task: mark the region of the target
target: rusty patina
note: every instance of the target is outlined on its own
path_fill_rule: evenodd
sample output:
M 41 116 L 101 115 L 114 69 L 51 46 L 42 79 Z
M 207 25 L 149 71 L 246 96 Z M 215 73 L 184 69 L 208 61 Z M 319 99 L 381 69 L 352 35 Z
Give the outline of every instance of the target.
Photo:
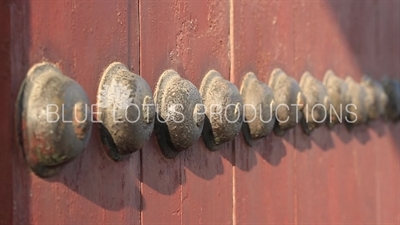
M 233 140 L 238 133 L 239 133 L 242 126 L 243 118 L 242 98 L 239 91 L 236 86 L 221 76 L 221 74 L 214 70 L 212 70 L 207 73 L 202 82 L 200 88 L 200 92 L 205 106 L 206 114 L 206 120 L 202 136 L 206 145 L 209 150 L 214 151 L 223 143 Z
M 44 62 L 33 66 L 29 71 L 21 87 L 17 104 L 17 126 L 19 141 L 24 153 L 26 160 L 33 171 L 40 177 L 49 177 L 55 175 L 63 164 L 73 159 L 83 151 L 87 144 L 91 133 L 91 116 L 89 101 L 84 91 L 79 84 L 66 76 L 53 64 Z
M 326 121 L 329 128 L 332 128 L 335 124 L 342 123 L 345 116 L 347 116 L 347 112 L 344 107 L 350 102 L 349 96 L 347 95 L 348 87 L 346 82 L 335 74 L 332 70 L 328 70 L 325 74 L 323 79 L 323 83 L 326 89 L 329 99 L 331 103 L 329 110 L 329 117 Z
M 329 109 L 331 103 L 326 90 L 322 83 L 313 76 L 307 70 L 302 76 L 300 82 L 300 86 L 304 95 L 306 100 L 306 104 L 302 110 L 303 115 L 301 120 L 301 124 L 304 132 L 308 135 L 316 128 L 326 121 L 328 117 Z
M 296 80 L 291 77 L 287 76 L 285 72 L 278 68 L 273 70 L 269 81 L 269 85 L 274 92 L 274 100 L 277 107 L 276 110 L 276 116 L 277 120 L 275 124 L 274 130 L 275 134 L 279 136 L 283 136 L 287 130 L 295 127 L 297 123 L 301 120 L 302 115 L 300 112 L 303 108 L 306 100 L 301 90 L 299 85 Z
M 275 110 L 274 95 L 272 89 L 267 85 L 259 80 L 257 78 L 255 74 L 250 72 L 244 76 L 241 87 L 240 91 L 243 99 L 244 108 L 244 118 L 245 120 L 242 127 L 242 131 L 246 142 L 249 146 L 253 145 L 254 140 L 260 139 L 268 135 L 272 132 L 275 122 Z
M 154 94 L 154 98 L 156 101 L 158 118 L 157 118 L 155 130 L 161 150 L 166 158 L 172 158 L 176 157 L 178 153 L 190 147 L 200 138 L 203 127 L 204 119 L 204 109 L 199 91 L 197 89 L 191 82 L 183 78 L 175 71 L 170 69 L 165 71 L 160 77 Z
M 97 99 L 97 119 L 100 124 L 100 131 L 101 139 L 104 145 L 106 153 L 114 160 L 118 161 L 122 160 L 132 153 L 140 150 L 149 139 L 154 127 L 155 108 L 151 90 L 146 81 L 140 76 L 129 71 L 124 64 L 118 62 L 114 62 L 105 69 L 99 84 Z

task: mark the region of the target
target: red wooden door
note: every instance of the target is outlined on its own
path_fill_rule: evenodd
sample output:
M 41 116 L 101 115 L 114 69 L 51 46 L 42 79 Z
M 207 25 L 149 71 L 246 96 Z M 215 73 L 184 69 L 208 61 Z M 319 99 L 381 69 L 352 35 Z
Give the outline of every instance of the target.
M 309 136 L 305 136 L 298 125 L 281 138 L 272 134 L 248 148 L 240 134 L 216 152 L 208 151 L 201 139 L 174 159 L 164 159 L 154 135 L 141 151 L 135 152 L 125 161 L 115 162 L 108 158 L 102 149 L 98 127 L 94 126 L 89 145 L 81 155 L 63 167 L 60 174 L 48 179 L 39 178 L 30 171 L 15 140 L 14 117 L 14 106 L 19 87 L 27 71 L 35 62 L 48 61 L 58 64 L 63 73 L 80 83 L 92 102 L 96 101 L 97 88 L 103 70 L 112 62 L 119 61 L 144 78 L 153 90 L 160 75 L 167 69 L 174 69 L 198 88 L 205 74 L 212 69 L 219 71 L 224 77 L 240 88 L 242 76 L 251 71 L 256 73 L 261 81 L 267 83 L 274 68 L 281 68 L 298 81 L 304 71 L 308 71 L 321 81 L 326 70 L 333 70 L 340 77 L 350 76 L 359 81 L 364 72 L 379 80 L 384 74 L 400 80 L 400 2 L 395 0 L 377 1 L 335 1 L 327 0 L 305 1 L 219 0 L 201 1 L 197 0 L 89 1 L 64 1 L 12 0 L 3 2 L 1 7 L 0 52 L 1 63 L 0 88 L 4 94 L 0 101 L 4 106 L 1 112 L 0 139 L 1 143 L 0 174 L 3 179 L 0 188 L 0 223 L 9 224 L 203 224 L 399 224 L 399 139 L 400 125 L 381 120 L 347 131 L 342 124 L 331 130 L 321 126 Z

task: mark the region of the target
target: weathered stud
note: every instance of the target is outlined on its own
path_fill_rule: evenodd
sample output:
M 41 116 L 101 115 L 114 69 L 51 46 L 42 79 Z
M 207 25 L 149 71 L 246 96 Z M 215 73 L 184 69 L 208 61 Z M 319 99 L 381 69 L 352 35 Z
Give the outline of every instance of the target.
M 274 129 L 275 134 L 279 136 L 283 136 L 287 130 L 292 128 L 296 126 L 297 122 L 301 120 L 301 113 L 298 112 L 303 109 L 305 102 L 305 98 L 301 91 L 298 83 L 292 78 L 286 75 L 284 71 L 278 68 L 272 71 L 271 77 L 269 81 L 269 85 L 272 89 L 274 93 L 274 99 L 276 106 L 276 120 L 275 124 Z
M 348 114 L 346 110 L 346 106 L 350 103 L 349 95 L 347 95 L 348 89 L 347 83 L 342 79 L 340 77 L 336 76 L 334 72 L 328 69 L 324 76 L 323 83 L 325 87 L 330 100 L 331 104 L 329 108 L 329 117 L 326 121 L 329 128 L 332 128 L 336 124 L 341 123 L 347 118 Z
M 361 82 L 361 84 L 364 88 L 366 92 L 367 95 L 365 99 L 365 106 L 367 110 L 367 112 L 368 120 L 374 120 L 384 115 L 385 109 L 388 102 L 388 98 L 385 92 L 381 83 L 374 80 L 370 77 L 368 76 L 364 76 Z
M 242 131 L 246 142 L 249 146 L 253 145 L 254 140 L 260 139 L 268 135 L 272 132 L 275 122 L 275 109 L 274 96 L 271 88 L 264 83 L 257 79 L 256 75 L 250 71 L 244 76 L 240 90 L 243 100 L 243 113 L 244 123 L 242 127 Z
M 301 125 L 304 132 L 308 135 L 310 135 L 311 131 L 325 122 L 328 116 L 329 108 L 331 104 L 326 90 L 322 83 L 319 81 L 308 72 L 305 72 L 302 76 L 299 84 L 303 94 L 304 94 L 306 101 L 304 108 L 302 110 L 303 115 L 301 121 Z
M 204 108 L 200 94 L 195 86 L 187 80 L 182 78 L 175 70 L 167 70 L 160 76 L 154 95 L 157 107 L 157 113 L 158 117 L 156 123 L 155 130 L 161 150 L 166 158 L 172 158 L 177 157 L 178 153 L 190 147 L 200 138 L 204 122 Z
M 155 107 L 150 87 L 143 78 L 129 71 L 122 63 L 114 62 L 107 67 L 103 74 L 99 84 L 97 100 L 97 119 L 100 125 L 101 140 L 106 147 L 106 152 L 113 160 L 118 161 L 122 160 L 125 156 L 142 148 L 144 144 L 148 141 L 153 130 L 155 117 Z
M 227 80 L 225 80 L 216 70 L 212 70 L 207 73 L 202 82 L 200 87 L 200 91 L 205 107 L 206 115 L 206 119 L 202 135 L 206 146 L 209 150 L 213 151 L 217 150 L 220 145 L 234 139 L 237 134 L 239 133 L 242 126 L 243 118 L 242 98 L 239 91 L 236 86 Z
M 19 142 L 23 150 L 25 158 L 34 173 L 41 177 L 50 177 L 56 174 L 60 169 L 62 165 L 73 159 L 82 152 L 87 145 L 91 132 L 91 115 L 89 101 L 86 94 L 80 85 L 68 77 L 63 75 L 61 71 L 53 64 L 45 62 L 33 66 L 28 72 L 26 77 L 23 82 L 19 92 L 17 106 L 17 129 Z
M 367 94 L 364 87 L 359 84 L 350 77 L 346 77 L 345 81 L 348 87 L 348 90 L 346 94 L 348 99 L 349 99 L 349 104 L 345 106 L 348 113 L 347 117 L 346 118 L 346 122 L 347 126 L 349 129 L 356 125 L 360 125 L 361 124 L 366 123 L 368 117 L 367 112 L 367 110 L 365 106 L 365 102 L 367 99 Z
M 399 121 L 400 119 L 400 81 L 393 80 L 386 77 L 382 80 L 382 84 L 385 92 L 388 98 L 388 102 L 386 106 L 385 112 L 386 118 L 391 120 L 394 121 Z

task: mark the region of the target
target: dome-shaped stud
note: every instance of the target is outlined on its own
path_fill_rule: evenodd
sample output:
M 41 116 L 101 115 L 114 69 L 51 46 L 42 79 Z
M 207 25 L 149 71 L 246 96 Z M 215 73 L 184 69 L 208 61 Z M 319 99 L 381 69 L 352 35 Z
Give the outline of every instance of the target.
M 326 121 L 329 128 L 332 128 L 336 124 L 343 123 L 348 115 L 347 110 L 346 112 L 346 107 L 350 102 L 349 96 L 347 95 L 348 89 L 347 83 L 344 80 L 337 76 L 335 74 L 332 70 L 328 70 L 325 74 L 323 79 L 323 83 L 325 87 L 330 100 L 331 104 L 329 108 L 329 117 Z
M 308 72 L 305 72 L 302 76 L 299 84 L 303 94 L 304 94 L 306 101 L 304 108 L 302 110 L 303 115 L 301 120 L 301 124 L 304 132 L 308 135 L 310 135 L 311 131 L 325 122 L 328 117 L 329 109 L 331 104 L 326 90 L 322 83 L 319 81 Z
M 18 98 L 17 107 L 17 125 L 18 137 L 20 144 L 23 149 L 25 158 L 32 170 L 40 177 L 50 177 L 55 175 L 60 169 L 62 165 L 73 159 L 82 152 L 87 145 L 90 137 L 92 122 L 89 101 L 87 95 L 80 85 L 68 77 L 63 75 L 61 71 L 53 64 L 45 62 L 33 66 L 29 71 L 21 86 Z
M 243 106 L 242 98 L 239 91 L 236 86 L 227 80 L 225 80 L 216 70 L 211 70 L 204 77 L 200 87 L 200 91 L 205 107 L 206 115 L 206 119 L 202 135 L 206 146 L 209 150 L 213 151 L 217 150 L 220 145 L 226 142 L 233 140 L 240 131 L 243 120 Z
M 388 102 L 388 98 L 385 92 L 381 83 L 372 79 L 372 78 L 366 75 L 362 78 L 361 84 L 364 88 L 366 92 L 367 95 L 365 101 L 365 106 L 368 111 L 367 112 L 368 120 L 374 120 L 379 118 L 384 115 L 386 106 Z
M 254 73 L 250 72 L 244 76 L 240 90 L 243 100 L 243 113 L 244 122 L 242 128 L 243 135 L 246 142 L 249 146 L 252 146 L 254 141 L 262 138 L 268 135 L 272 132 L 275 122 L 275 110 L 274 95 L 272 89 L 258 79 Z
M 386 77 L 382 79 L 382 84 L 385 92 L 388 98 L 388 102 L 386 106 L 385 112 L 386 118 L 391 120 L 394 121 L 399 121 L 400 119 L 400 81 L 394 80 Z
M 204 122 L 204 108 L 200 94 L 196 87 L 192 83 L 187 80 L 182 78 L 175 70 L 166 70 L 159 78 L 154 95 L 157 107 L 157 119 L 155 129 L 159 144 L 163 153 L 166 158 L 172 158 L 177 157 L 178 153 L 190 147 L 200 138 Z
M 368 117 L 367 112 L 367 110 L 365 106 L 365 103 L 368 97 L 364 87 L 355 81 L 354 81 L 352 77 L 346 77 L 345 82 L 346 82 L 348 87 L 348 91 L 346 93 L 348 100 L 349 98 L 349 102 L 350 103 L 345 106 L 345 110 L 349 113 L 346 119 L 346 124 L 349 129 L 353 127 L 354 126 L 366 123 Z
M 299 85 L 296 80 L 286 75 L 284 71 L 278 68 L 272 71 L 271 76 L 269 81 L 269 85 L 272 89 L 274 93 L 274 99 L 276 106 L 276 111 L 275 115 L 277 120 L 275 123 L 274 130 L 275 134 L 279 136 L 283 136 L 287 130 L 292 128 L 296 126 L 297 122 L 301 121 L 301 113 L 298 112 L 303 109 L 305 102 L 305 98 L 301 90 Z
M 142 77 L 129 71 L 122 63 L 114 62 L 107 67 L 104 72 L 100 81 L 97 98 L 97 110 L 96 114 L 98 122 L 100 122 L 101 139 L 105 146 L 106 153 L 115 161 L 120 161 L 126 156 L 141 149 L 149 139 L 154 127 L 155 113 L 155 107 L 150 87 Z

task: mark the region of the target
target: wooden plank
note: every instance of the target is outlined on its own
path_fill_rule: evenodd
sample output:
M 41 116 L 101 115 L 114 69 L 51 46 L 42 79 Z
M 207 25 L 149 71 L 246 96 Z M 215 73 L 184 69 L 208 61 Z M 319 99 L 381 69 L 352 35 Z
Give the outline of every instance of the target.
M 13 74 L 16 78 L 16 88 L 29 67 L 35 63 L 45 60 L 56 63 L 66 75 L 71 77 L 81 84 L 86 91 L 92 103 L 96 102 L 97 85 L 103 70 L 113 61 L 120 61 L 132 68 L 137 74 L 139 66 L 138 25 L 138 3 L 126 1 L 31 1 L 24 2 L 23 16 L 29 19 L 18 32 L 23 34 L 24 39 L 13 45 L 21 45 L 27 42 L 25 50 L 17 53 L 16 58 L 26 56 L 29 62 L 16 70 L 24 73 Z M 89 145 L 82 155 L 64 167 L 59 175 L 49 179 L 43 179 L 39 178 L 29 171 L 25 163 L 15 168 L 15 184 L 23 184 L 21 188 L 16 188 L 15 214 L 16 222 L 41 224 L 72 223 L 139 223 L 141 202 L 139 181 L 140 169 L 140 160 L 139 153 L 135 153 L 126 161 L 118 163 L 114 162 L 107 157 L 100 146 L 98 127 L 94 127 Z
M 298 202 L 295 198 L 294 153 L 294 139 L 293 130 L 287 133 L 283 139 L 272 135 L 259 141 L 255 147 L 248 147 L 241 136 L 235 140 L 234 195 L 234 216 L 236 224 L 294 224 L 296 220 L 295 206 Z M 240 87 L 242 77 L 248 72 L 254 72 L 262 82 L 268 83 L 272 70 L 278 67 L 286 71 L 289 76 L 293 76 L 294 43 L 293 28 L 293 16 L 292 1 L 231 1 L 233 5 L 233 31 L 232 52 L 231 81 Z
M 11 52 L 11 72 L 9 76 L 11 77 L 11 86 L 12 88 L 10 93 L 11 99 L 11 104 L 15 104 L 20 85 L 28 69 L 28 51 L 30 39 L 29 38 L 29 4 L 21 0 L 10 3 L 10 17 L 11 40 L 10 44 Z M 12 222 L 15 224 L 29 224 L 29 213 L 30 197 L 29 193 L 30 181 L 30 174 L 29 174 L 26 162 L 23 157 L 22 150 L 17 146 L 17 141 L 15 135 L 13 135 L 12 142 L 12 150 L 14 153 L 12 159 L 12 181 L 13 203 Z M 16 114 L 15 105 L 12 109 L 14 115 Z M 15 128 L 8 131 L 15 134 Z
M 320 223 L 329 221 L 331 223 L 352 223 L 359 222 L 359 208 L 355 204 L 359 200 L 354 189 L 357 185 L 353 169 L 353 156 L 347 145 L 341 144 L 341 140 L 332 136 L 332 132 L 324 127 L 316 129 L 310 137 L 305 135 L 299 125 L 295 130 L 296 146 L 296 168 L 297 184 L 296 182 L 298 205 L 298 223 Z M 325 73 L 329 69 L 333 70 L 338 76 L 343 77 L 347 74 L 353 74 L 354 68 L 345 63 L 352 62 L 351 52 L 347 50 L 346 41 L 342 39 L 340 27 L 337 27 L 337 22 L 327 3 L 323 1 L 297 1 L 295 5 L 295 12 L 294 16 L 295 24 L 295 75 L 298 82 L 305 71 L 311 72 L 321 82 Z M 348 135 L 342 124 L 334 128 Z M 337 70 L 344 67 L 352 71 Z M 351 213 L 345 212 L 353 206 Z M 351 201 L 347 200 L 349 196 L 353 196 Z M 343 147 L 346 151 L 341 150 Z
M 298 219 L 299 223 L 319 223 L 328 221 L 332 223 L 380 223 L 381 219 L 380 196 L 376 193 L 380 193 L 379 170 L 379 159 L 376 155 L 379 150 L 375 144 L 380 142 L 378 134 L 384 127 L 378 126 L 379 122 L 374 122 L 371 128 L 364 125 L 349 132 L 341 125 L 334 128 L 334 133 L 324 128 L 320 128 L 311 135 L 311 139 L 304 135 L 300 129 L 296 129 L 296 148 L 307 151 L 296 154 L 298 179 L 306 181 L 297 183 L 299 206 Z M 377 24 L 376 18 L 377 8 L 374 1 L 359 2 L 355 1 L 300 1 L 296 3 L 295 19 L 296 23 L 295 34 L 295 56 L 296 60 L 295 65 L 299 78 L 306 69 L 321 80 L 326 70 L 333 69 L 339 77 L 351 76 L 359 82 L 363 74 L 369 74 L 377 78 L 381 76 L 375 53 L 380 50 L 376 44 Z M 397 196 L 399 192 L 389 188 L 388 195 Z M 398 147 L 388 144 L 388 154 Z M 392 40 L 387 35 L 385 39 Z M 392 30 L 399 30 L 395 26 Z M 328 210 L 317 210 L 324 208 Z
M 225 223 L 243 224 L 266 223 L 274 224 L 323 223 L 341 224 L 358 223 L 366 224 L 399 223 L 399 181 L 400 125 L 376 120 L 368 127 L 363 125 L 349 133 L 342 124 L 330 131 L 323 126 L 307 138 L 298 126 L 282 139 L 272 135 L 258 142 L 255 147 L 248 148 L 240 136 L 217 152 L 208 152 L 201 140 L 174 160 L 167 160 L 162 156 L 154 135 L 141 152 L 133 153 L 127 161 L 116 163 L 106 157 L 101 148 L 97 126 L 93 131 L 89 146 L 82 155 L 64 167 L 60 175 L 49 179 L 41 179 L 30 172 L 18 147 L 13 145 L 12 163 L 0 163 L 3 181 L 12 181 L 12 185 L 1 189 L 0 202 L 8 205 L 0 214 L 0 222 L 21 224 L 90 223 L 218 224 Z M 272 69 L 279 67 L 298 80 L 306 69 L 321 80 L 327 69 L 333 69 L 340 78 L 351 74 L 358 81 L 364 72 L 378 78 L 385 74 L 400 80 L 400 22 L 399 2 L 394 0 L 376 2 L 370 1 L 255 1 L 233 0 L 189 1 L 180 0 L 173 2 L 165 0 L 133 2 L 129 1 L 15 1 L 10 4 L 11 35 L 0 37 L 0 42 L 11 40 L 11 55 L 0 51 L 0 57 L 11 57 L 11 66 L 4 61 L 0 67 L 11 71 L 12 76 L 1 76 L 0 88 L 13 97 L 11 103 L 3 95 L 4 104 L 13 107 L 18 89 L 24 75 L 32 64 L 45 60 L 57 63 L 65 74 L 77 80 L 87 92 L 92 102 L 96 100 L 97 84 L 103 69 L 112 61 L 120 61 L 145 78 L 153 88 L 164 69 L 173 68 L 198 87 L 205 73 L 213 68 L 240 87 L 242 75 L 251 70 L 267 84 Z M 11 121 L 14 110 L 0 114 L 8 119 L 2 125 L 0 132 L 4 144 L 0 150 L 11 149 L 13 131 Z
M 378 121 L 374 124 L 373 129 L 376 131 L 372 134 L 378 140 L 371 144 L 373 149 L 378 149 L 375 153 L 377 161 L 376 176 L 377 219 L 377 223 L 381 224 L 386 223 L 400 224 L 400 218 L 399 214 L 400 204 L 399 198 L 400 186 L 400 168 L 399 164 L 400 144 L 400 123 L 384 126 L 387 122 Z M 377 7 L 377 34 L 376 39 L 377 43 L 376 60 L 376 72 L 377 78 L 383 75 L 389 76 L 400 81 L 400 1 L 390 0 L 388 1 L 379 1 Z
M 297 170 L 298 219 L 298 223 L 320 223 L 328 221 L 332 223 L 358 223 L 362 222 L 360 202 L 357 179 L 361 175 L 356 173 L 359 169 L 356 147 L 358 143 L 350 142 L 343 145 L 340 139 L 331 136 L 332 132 L 322 127 L 312 133 L 311 137 L 307 137 L 298 126 L 296 132 L 296 147 L 301 152 L 296 152 Z M 361 74 L 350 49 L 347 48 L 347 40 L 343 38 L 341 28 L 328 3 L 324 1 L 297 1 L 295 8 L 295 68 L 298 81 L 304 71 L 309 71 L 318 79 L 322 81 L 324 74 L 328 69 L 332 69 L 338 76 L 343 77 L 350 75 L 357 79 Z M 334 129 L 351 137 L 344 128 L 342 124 Z M 351 213 L 346 212 L 351 209 Z
M 0 160 L 0 175 L 2 183 L 0 187 L 0 208 L 2 209 L 0 212 L 0 224 L 11 224 L 13 215 L 13 182 L 12 159 L 13 155 L 12 153 L 13 135 L 12 131 L 13 121 L 13 105 L 10 99 L 12 91 L 11 64 L 11 17 L 10 8 L 7 1 L 2 1 L 0 4 L 0 24 L 2 24 L 2 28 L 0 30 L 0 71 L 3 71 L 0 75 L 0 89 L 3 94 L 0 99 L 0 105 L 4 107 L 0 112 L 1 123 L 0 130 L 0 142 L 2 145 L 0 152 L 1 155 Z
M 179 0 L 172 3 L 168 1 L 141 1 L 140 5 L 141 13 L 141 68 L 142 74 L 153 87 L 163 71 L 170 68 L 175 69 L 184 78 L 189 80 L 199 87 L 203 77 L 209 70 L 216 69 L 227 79 L 229 79 L 229 1 L 187 1 Z M 177 159 L 169 160 L 164 159 L 156 142 L 155 137 L 143 150 L 143 195 L 145 199 L 146 208 L 143 212 L 142 219 L 145 224 L 154 223 L 211 224 L 232 223 L 232 166 L 230 161 L 232 156 L 231 146 L 227 144 L 220 150 L 216 152 L 209 152 L 200 139 L 193 147 L 178 155 Z M 167 203 L 165 207 L 160 207 L 159 202 Z

